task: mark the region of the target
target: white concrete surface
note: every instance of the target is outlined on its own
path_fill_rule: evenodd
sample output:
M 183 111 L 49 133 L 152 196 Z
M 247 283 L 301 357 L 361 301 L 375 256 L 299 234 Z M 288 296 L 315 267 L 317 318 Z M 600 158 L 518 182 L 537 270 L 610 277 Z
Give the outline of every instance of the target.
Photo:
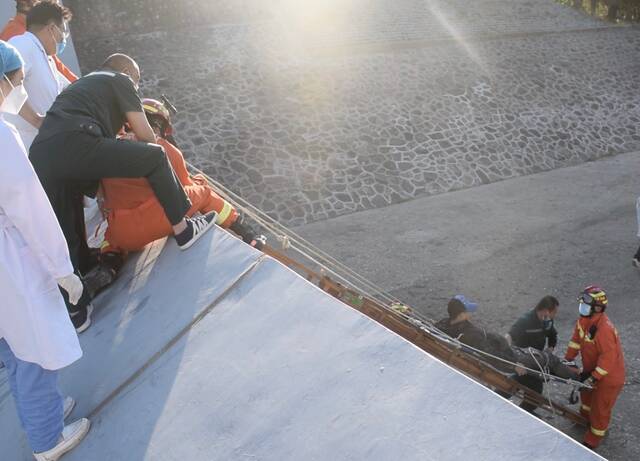
M 561 301 L 556 323 L 560 336 L 560 354 L 564 352 L 578 314 L 576 298 L 585 285 L 595 283 L 604 287 L 609 297 L 608 314 L 618 329 L 625 352 L 627 382 L 614 411 L 609 433 L 598 452 L 613 460 L 640 459 L 640 397 L 636 389 L 640 382 L 640 320 L 638 313 L 640 290 L 640 272 L 631 266 L 631 259 L 638 246 L 635 203 L 640 191 L 640 153 L 629 153 L 571 167 L 407 202 L 312 224 L 296 229 L 306 238 L 380 286 L 431 318 L 438 319 L 446 316 L 446 302 L 454 294 L 463 293 L 481 304 L 475 321 L 497 332 L 506 333 L 517 317 L 534 306 L 543 295 L 552 294 Z M 558 418 L 554 422 L 580 440 L 583 432 Z M 564 401 L 570 390 L 560 387 L 554 391 Z
M 120 280 L 97 301 L 95 324 L 80 338 L 86 355 L 62 375 L 62 388 L 79 401 L 73 417 L 91 415 L 94 425 L 86 441 L 64 459 L 70 461 L 207 460 L 364 460 L 417 459 L 457 460 L 471 453 L 476 460 L 600 459 L 573 440 L 428 355 L 375 322 L 340 303 L 289 270 L 218 229 L 187 252 L 179 252 L 173 241 L 150 248 L 128 267 Z M 0 442 L 4 458 L 18 461 L 30 459 L 5 385 L 0 388 Z

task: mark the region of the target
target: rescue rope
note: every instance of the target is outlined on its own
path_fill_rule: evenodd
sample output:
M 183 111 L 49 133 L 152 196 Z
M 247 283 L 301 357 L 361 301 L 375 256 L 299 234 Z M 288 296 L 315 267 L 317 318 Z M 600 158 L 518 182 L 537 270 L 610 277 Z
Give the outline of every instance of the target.
M 546 395 L 542 394 L 547 398 L 552 414 L 555 416 L 556 415 L 549 391 L 549 380 L 547 375 L 548 371 L 548 367 L 544 367 L 540 364 L 530 348 L 527 350 L 539 368 L 540 369 L 545 386 L 544 387 Z
M 546 381 L 544 382 L 558 382 L 569 385 L 587 388 L 591 388 L 590 387 L 578 381 L 572 379 L 559 377 L 548 372 L 542 367 L 530 350 L 529 351 L 540 369 L 538 370 L 527 367 L 522 364 L 508 360 L 485 351 L 466 344 L 461 342 L 459 339 L 451 337 L 434 326 L 430 325 L 431 326 L 423 326 L 424 329 L 443 342 L 447 342 L 464 350 L 465 349 L 473 351 L 473 352 L 514 367 L 518 367 L 537 375 L 541 375 Z M 503 374 L 506 374 L 499 370 L 495 370 Z
M 387 303 L 401 303 L 398 299 L 381 290 L 373 283 L 369 281 L 325 252 L 317 248 L 295 232 L 287 228 L 261 210 L 245 200 L 240 196 L 216 181 L 204 172 L 193 165 L 187 162 L 188 167 L 205 177 L 210 184 L 229 202 L 273 235 L 282 245 L 285 250 L 293 250 L 314 263 L 340 280 L 348 286 L 355 288 L 374 299 L 383 300 Z M 343 271 L 347 276 L 341 275 L 338 271 Z M 353 280 L 357 280 L 357 285 Z
M 470 350 L 480 355 L 506 364 L 510 366 L 522 368 L 531 373 L 541 375 L 546 382 L 560 382 L 572 386 L 589 387 L 577 381 L 560 377 L 546 373 L 542 367 L 538 370 L 530 368 L 468 345 L 448 335 L 434 326 L 435 322 L 415 311 L 411 311 L 410 315 L 406 312 L 390 307 L 394 305 L 403 305 L 400 300 L 378 288 L 378 286 L 311 243 L 238 195 L 189 162 L 185 163 L 194 172 L 203 176 L 223 198 L 274 236 L 281 245 L 283 250 L 291 250 L 310 261 L 343 283 L 370 298 L 381 301 L 382 307 L 388 311 L 400 316 L 429 333 L 442 342 L 450 344 L 457 348 Z

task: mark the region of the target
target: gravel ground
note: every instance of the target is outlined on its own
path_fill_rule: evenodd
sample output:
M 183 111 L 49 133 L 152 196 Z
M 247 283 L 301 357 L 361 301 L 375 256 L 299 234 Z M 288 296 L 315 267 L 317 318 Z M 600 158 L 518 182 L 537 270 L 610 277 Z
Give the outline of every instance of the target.
M 598 452 L 612 460 L 640 459 L 640 401 L 637 390 L 640 380 L 640 341 L 636 333 L 640 326 L 637 313 L 640 273 L 629 264 L 637 245 L 635 203 L 639 187 L 636 171 L 640 168 L 640 155 L 632 153 L 572 167 L 421 199 L 312 224 L 297 229 L 302 235 L 385 289 L 432 318 L 444 317 L 447 298 L 456 293 L 464 293 L 481 304 L 476 320 L 485 327 L 505 333 L 514 320 L 546 293 L 559 297 L 561 305 L 557 321 L 561 350 L 565 348 L 577 316 L 576 298 L 583 286 L 597 282 L 607 290 L 610 301 L 608 314 L 620 332 L 626 358 L 627 383 L 615 409 L 610 432 Z M 577 439 L 582 432 L 565 421 L 551 422 Z M 557 388 L 553 391 L 563 398 L 570 390 Z

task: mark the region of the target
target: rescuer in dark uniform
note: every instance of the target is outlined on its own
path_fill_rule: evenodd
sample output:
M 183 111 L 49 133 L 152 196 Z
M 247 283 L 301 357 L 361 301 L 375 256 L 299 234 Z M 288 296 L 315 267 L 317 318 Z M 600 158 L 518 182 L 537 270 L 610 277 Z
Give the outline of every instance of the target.
M 541 351 L 547 348 L 552 351 L 556 348 L 558 334 L 554 326 L 554 318 L 557 312 L 559 303 L 555 297 L 551 296 L 545 296 L 538 303 L 535 308 L 526 313 L 517 320 L 510 329 L 509 334 L 512 345 L 522 348 L 531 347 Z M 539 393 L 543 392 L 543 381 L 537 376 L 526 374 L 527 375 L 517 376 L 516 380 L 522 384 Z M 532 412 L 536 407 L 529 403 L 523 402 L 520 407 L 527 411 Z
M 196 217 L 185 217 L 191 204 L 168 159 L 164 149 L 156 143 L 156 136 L 146 117 L 138 91 L 140 72 L 138 64 L 131 57 L 121 54 L 114 54 L 107 58 L 99 71 L 86 75 L 70 85 L 58 96 L 48 112 L 30 149 L 29 157 L 55 212 L 67 242 L 73 267 L 79 274 L 86 274 L 90 269 L 90 256 L 84 224 L 83 195 L 95 195 L 100 181 L 105 178 L 145 178 L 162 207 L 179 248 L 185 250 L 190 247 L 215 224 L 216 213 L 212 212 Z M 76 328 L 90 317 L 89 300 L 81 300 L 78 306 L 67 305 Z M 127 122 L 139 141 L 119 140 L 115 137 Z
M 568 366 L 558 357 L 549 350 L 541 351 L 531 348 L 521 348 L 510 344 L 505 337 L 477 326 L 471 322 L 472 316 L 477 309 L 477 304 L 470 301 L 462 295 L 457 295 L 449 301 L 447 308 L 448 317 L 436 323 L 435 327 L 442 332 L 466 345 L 478 350 L 496 356 L 492 358 L 488 356 L 484 358 L 498 369 L 507 372 L 516 372 L 519 376 L 527 373 L 526 368 L 537 370 L 539 366 L 546 368 L 550 374 L 567 379 L 576 379 L 579 374 L 577 368 Z

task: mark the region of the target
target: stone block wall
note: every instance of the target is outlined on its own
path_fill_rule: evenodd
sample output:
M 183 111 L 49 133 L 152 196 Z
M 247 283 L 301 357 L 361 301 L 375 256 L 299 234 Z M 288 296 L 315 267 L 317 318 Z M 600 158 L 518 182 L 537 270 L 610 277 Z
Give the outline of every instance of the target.
M 269 16 L 270 0 L 100 0 L 65 0 L 64 4 L 73 10 L 75 18 L 72 24 L 74 34 L 83 40 L 93 39 L 99 37 L 116 37 L 123 34 L 133 34 L 184 27 L 191 27 L 199 25 L 249 21 Z
M 415 198 L 575 164 L 618 153 L 640 150 L 640 78 L 640 33 L 632 27 L 610 27 L 571 8 L 561 6 L 551 0 L 328 0 L 312 11 L 303 0 L 273 0 L 270 12 L 250 11 L 236 22 L 217 22 L 171 28 L 145 22 L 146 31 L 75 37 L 84 70 L 92 69 L 110 53 L 120 51 L 133 55 L 142 66 L 142 94 L 154 98 L 165 92 L 181 112 L 175 117 L 176 136 L 188 159 L 283 223 L 296 225 Z M 333 1 L 341 4 L 339 9 L 329 8 Z

